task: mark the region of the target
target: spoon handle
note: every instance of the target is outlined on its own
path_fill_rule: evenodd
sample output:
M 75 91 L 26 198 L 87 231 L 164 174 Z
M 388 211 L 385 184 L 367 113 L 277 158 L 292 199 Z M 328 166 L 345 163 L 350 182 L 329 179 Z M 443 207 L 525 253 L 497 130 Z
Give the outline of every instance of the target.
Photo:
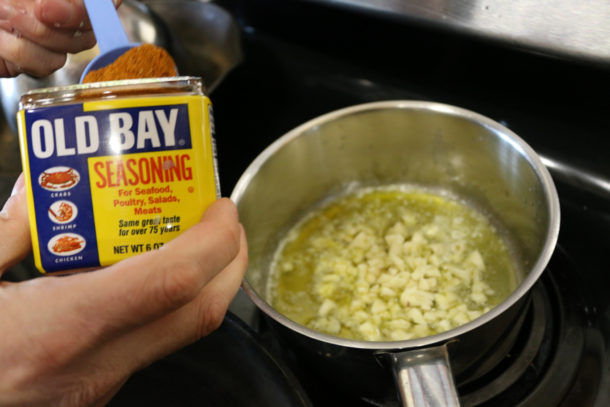
M 120 47 L 126 46 L 130 43 L 128 39 L 112 0 L 86 0 L 84 1 L 101 54 Z

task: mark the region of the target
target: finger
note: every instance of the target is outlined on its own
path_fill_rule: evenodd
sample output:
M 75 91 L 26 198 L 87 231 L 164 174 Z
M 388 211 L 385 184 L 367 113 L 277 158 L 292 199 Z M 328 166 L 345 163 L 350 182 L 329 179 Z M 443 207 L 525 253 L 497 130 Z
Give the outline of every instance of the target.
M 243 228 L 238 225 L 240 245 L 238 253 L 228 266 L 220 273 L 216 275 L 194 299 L 180 308 L 153 321 L 125 332 L 119 336 L 100 341 L 98 337 L 91 337 L 89 327 L 90 323 L 103 325 L 94 313 L 82 312 L 86 301 L 72 300 L 88 293 L 79 292 L 73 282 L 104 271 L 65 277 L 52 277 L 36 279 L 23 283 L 7 286 L 0 293 L 0 299 L 13 298 L 2 306 L 6 315 L 21 315 L 21 317 L 8 319 L 4 325 L 9 328 L 9 332 L 21 337 L 15 343 L 33 344 L 27 348 L 27 359 L 20 358 L 20 369 L 13 371 L 19 383 L 36 382 L 41 376 L 40 372 L 52 371 L 65 372 L 67 376 L 74 372 L 91 372 L 95 377 L 95 389 L 85 389 L 84 394 L 103 401 L 112 396 L 120 384 L 134 371 L 170 353 L 208 333 L 220 324 L 231 300 L 239 288 L 247 263 L 247 247 Z M 233 209 L 224 200 L 210 208 L 206 215 L 215 217 L 224 216 Z M 32 308 L 40 312 L 20 314 L 18 305 L 30 300 Z M 82 384 L 94 383 L 85 373 L 82 378 Z M 11 355 L 5 355 L 5 359 L 11 362 Z M 107 306 L 111 306 L 112 299 L 108 298 Z M 103 400 L 98 398 L 104 393 Z
M 0 29 L 0 42 L 3 46 L 0 49 L 0 58 L 5 61 L 9 61 L 16 66 L 16 71 L 27 73 L 36 76 L 44 76 L 62 67 L 66 60 L 66 55 L 61 53 L 56 53 L 42 47 L 24 38 L 20 38 Z
M 19 176 L 16 182 L 11 196 L 7 201 L 0 212 L 0 242 L 2 242 L 2 250 L 0 250 L 0 275 L 5 271 L 22 260 L 31 249 L 31 244 L 27 210 L 27 204 L 25 194 L 25 186 L 23 174 Z
M 76 53 L 90 48 L 95 45 L 95 38 L 93 33 L 90 28 L 82 27 L 74 29 L 60 28 L 41 22 L 36 16 L 30 13 L 15 13 L 7 22 L 10 26 L 10 30 L 6 30 L 11 32 L 19 38 L 24 38 L 42 47 L 54 52 L 63 53 Z
M 5 61 L 0 58 L 0 77 L 14 77 L 22 73 L 22 71 L 20 67 L 9 61 Z
M 112 361 L 123 361 L 124 374 L 128 374 L 145 366 L 195 341 L 217 329 L 222 322 L 229 306 L 240 286 L 247 266 L 248 258 L 246 239 L 242 227 L 240 239 L 240 251 L 231 264 L 211 280 L 194 300 L 175 311 L 135 330 L 118 337 L 104 345 L 96 357 L 101 363 Z M 115 362 L 113 368 L 118 367 Z
M 51 26 L 64 28 L 81 29 L 85 28 L 85 25 L 89 25 L 89 19 L 84 4 L 82 0 L 38 0 L 35 9 L 35 16 L 43 23 Z
M 94 348 L 169 314 L 189 303 L 200 295 L 203 287 L 239 256 L 243 257 L 241 231 L 234 204 L 226 198 L 211 205 L 204 215 L 200 223 L 189 229 L 159 250 L 130 258 L 106 269 L 62 277 L 44 277 L 2 287 L 0 298 L 13 298 L 4 305 L 5 312 L 20 314 L 18 305 L 28 301 L 37 313 L 30 313 L 10 322 L 15 326 L 10 330 L 16 335 L 22 335 L 21 342 L 37 344 L 29 350 L 34 372 L 37 364 L 59 368 L 89 352 Z M 201 330 L 194 323 L 192 329 Z
M 218 328 L 223 319 L 220 316 L 224 317 L 225 313 L 240 287 L 248 264 L 248 252 L 246 236 L 243 226 L 240 225 L 240 250 L 238 254 L 231 264 L 221 273 L 213 278 L 203 289 L 198 298 L 199 312 L 193 324 L 189 324 L 190 327 L 194 326 L 199 328 L 195 332 L 194 340 L 198 339 L 208 334 L 212 331 Z
M 146 323 L 179 308 L 196 297 L 204 286 L 233 261 L 239 251 L 241 234 L 236 209 L 233 203 L 227 199 L 222 199 L 210 206 L 199 223 L 189 229 L 159 250 L 130 258 L 106 269 L 78 276 L 74 281 L 78 286 L 79 300 L 82 304 L 77 308 L 92 321 L 91 329 L 92 335 L 105 336 L 120 333 Z
M 105 393 L 101 395 L 94 401 L 90 405 L 93 407 L 103 407 L 107 406 L 114 397 L 123 386 L 129 377 L 130 373 L 122 376 L 115 376 L 114 383 L 106 387 L 110 387 Z M 83 366 L 84 370 L 88 368 L 88 366 Z
M 82 0 L 38 0 L 35 9 L 35 14 L 40 21 L 46 24 L 56 27 L 78 29 L 90 29 L 90 24 L 86 9 Z M 119 7 L 121 0 L 114 0 L 115 7 Z M 102 0 L 106 2 L 111 0 Z

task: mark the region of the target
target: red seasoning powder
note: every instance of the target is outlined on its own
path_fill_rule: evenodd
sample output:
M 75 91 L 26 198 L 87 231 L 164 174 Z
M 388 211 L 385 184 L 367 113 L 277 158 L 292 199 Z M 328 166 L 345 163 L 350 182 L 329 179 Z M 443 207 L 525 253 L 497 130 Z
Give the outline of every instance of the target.
M 118 80 L 176 76 L 177 72 L 174 61 L 170 54 L 164 49 L 152 44 L 144 44 L 128 50 L 111 64 L 100 69 L 89 72 L 83 80 L 83 83 L 97 82 Z

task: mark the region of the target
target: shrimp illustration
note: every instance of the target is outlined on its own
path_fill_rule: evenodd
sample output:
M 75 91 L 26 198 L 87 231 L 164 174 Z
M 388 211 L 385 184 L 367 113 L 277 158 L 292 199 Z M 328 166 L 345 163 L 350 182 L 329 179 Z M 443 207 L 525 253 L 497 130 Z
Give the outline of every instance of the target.
M 71 205 L 66 202 L 61 202 L 55 212 L 52 208 L 49 208 L 49 213 L 59 222 L 66 222 L 72 219 L 73 213 L 73 209 Z

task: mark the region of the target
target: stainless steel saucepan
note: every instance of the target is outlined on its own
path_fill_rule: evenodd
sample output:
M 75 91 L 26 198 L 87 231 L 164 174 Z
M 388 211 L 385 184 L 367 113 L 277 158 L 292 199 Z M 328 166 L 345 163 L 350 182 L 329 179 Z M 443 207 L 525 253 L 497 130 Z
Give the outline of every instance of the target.
M 467 374 L 471 377 L 502 358 L 511 345 L 524 317 L 531 290 L 543 272 L 554 250 L 558 236 L 560 213 L 558 197 L 552 179 L 536 153 L 520 138 L 504 126 L 484 116 L 458 107 L 423 101 L 383 101 L 349 107 L 315 118 L 284 135 L 262 152 L 246 170 L 235 187 L 232 196 L 238 207 L 249 240 L 250 262 L 243 286 L 245 292 L 269 320 L 283 341 L 323 376 L 341 388 L 364 397 L 377 397 L 395 390 L 396 383 L 404 405 L 448 406 L 460 404 L 455 383 Z M 475 320 L 443 333 L 411 340 L 379 342 L 343 339 L 314 331 L 283 316 L 268 303 L 265 296 L 272 256 L 285 232 L 303 215 L 318 203 L 356 184 L 365 186 L 397 183 L 415 184 L 444 189 L 467 200 L 500 224 L 507 233 L 516 251 L 515 266 L 520 271 L 518 287 L 501 303 Z

